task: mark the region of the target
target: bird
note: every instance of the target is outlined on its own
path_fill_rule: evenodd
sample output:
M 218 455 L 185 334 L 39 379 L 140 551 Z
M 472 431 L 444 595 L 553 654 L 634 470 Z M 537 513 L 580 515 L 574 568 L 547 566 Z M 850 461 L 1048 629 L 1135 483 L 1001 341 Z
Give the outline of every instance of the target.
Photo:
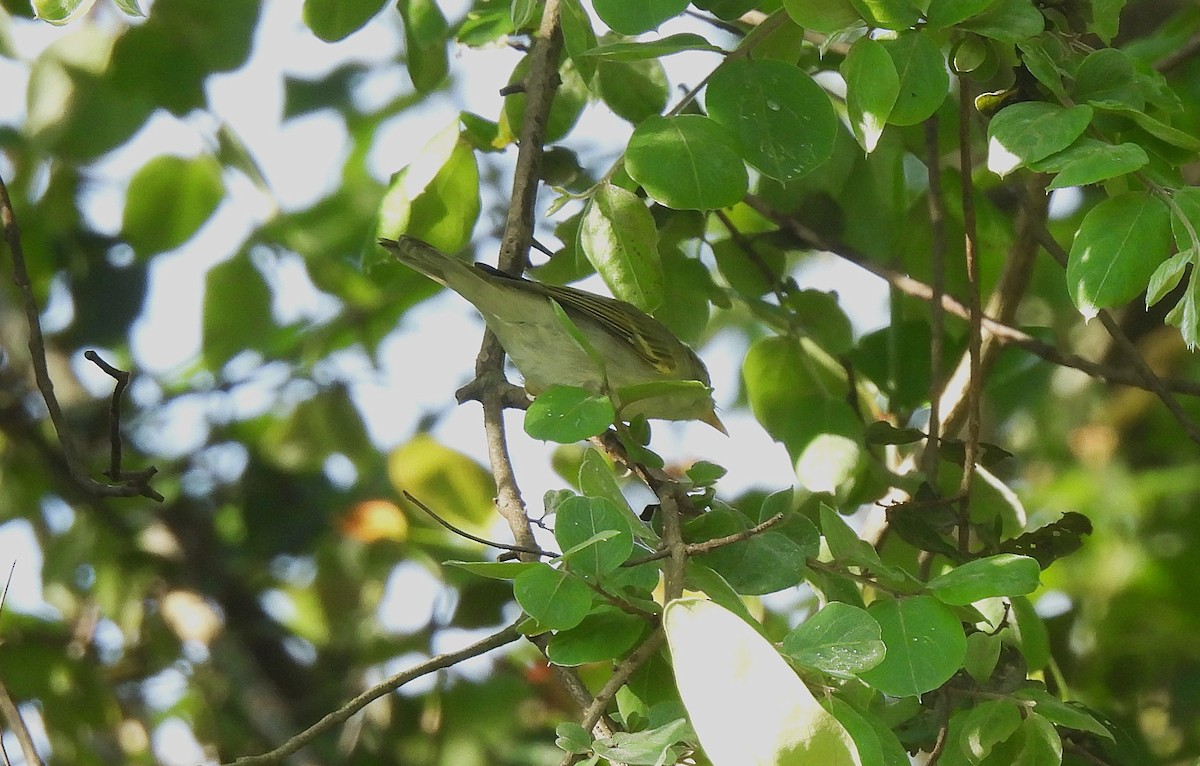
M 673 381 L 697 381 L 702 387 L 671 386 L 644 398 L 639 395 L 617 411 L 625 421 L 638 416 L 668 420 L 699 420 L 727 434 L 715 410 L 709 374 L 702 360 L 666 326 L 629 303 L 571 287 L 546 284 L 509 274 L 482 263 L 471 264 L 446 254 L 418 238 L 402 235 L 395 239 L 380 238 L 378 242 L 400 262 L 452 290 L 474 305 L 524 378 L 526 391 L 535 396 L 554 384 L 579 387 L 595 394 L 618 394 L 632 386 Z M 553 309 L 556 302 L 587 341 L 599 362 L 575 337 Z

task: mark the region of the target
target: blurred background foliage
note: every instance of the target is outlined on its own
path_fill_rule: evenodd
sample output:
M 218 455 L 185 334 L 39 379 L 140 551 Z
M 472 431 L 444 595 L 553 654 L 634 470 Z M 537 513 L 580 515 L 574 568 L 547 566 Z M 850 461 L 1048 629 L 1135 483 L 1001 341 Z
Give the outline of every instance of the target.
M 303 20 L 318 39 L 338 42 L 372 20 L 383 36 L 352 38 L 382 48 L 318 74 L 285 74 L 282 120 L 332 114 L 345 129 L 343 145 L 307 145 L 293 162 L 332 154 L 337 170 L 325 193 L 305 206 L 285 205 L 234 127 L 211 110 L 213 79 L 248 65 L 270 1 L 155 0 L 146 19 L 130 19 L 104 3 L 50 40 L 24 0 L 0 2 L 0 55 L 5 60 L 0 87 L 7 119 L 0 125 L 0 169 L 13 197 L 35 292 L 47 313 L 49 363 L 83 453 L 98 475 L 107 458 L 107 383 L 80 356 L 89 347 L 137 375 L 126 405 L 127 460 L 134 467 L 154 463 L 165 502 L 91 498 L 72 484 L 32 383 L 20 297 L 7 280 L 0 297 L 0 525 L 31 531 L 36 547 L 0 550 L 3 561 L 39 562 L 41 606 L 6 607 L 0 619 L 0 677 L 59 763 L 185 763 L 265 751 L 394 669 L 470 641 L 513 615 L 510 586 L 440 565 L 446 559 L 484 559 L 484 548 L 450 533 L 399 499 L 401 486 L 466 530 L 495 533 L 491 476 L 457 446 L 430 435 L 442 412 L 425 413 L 397 444 L 372 435 L 372 410 L 353 394 L 353 384 L 376 375 L 379 348 L 434 289 L 415 274 L 379 260 L 372 243 L 381 204 L 417 234 L 452 252 L 498 235 L 521 102 L 512 96 L 496 115 L 465 114 L 447 131 L 383 133 L 388 123 L 455 94 L 471 72 L 455 64 L 458 49 L 521 43 L 507 1 L 435 4 L 432 0 L 305 2 Z M 1044 573 L 1040 604 L 1063 675 L 1078 697 L 1135 733 L 1136 746 L 1168 763 L 1200 755 L 1200 586 L 1197 452 L 1151 394 L 1089 381 L 1009 348 L 987 388 L 988 437 L 1016 454 L 1000 470 L 1038 526 L 1071 509 L 1086 513 L 1096 527 L 1084 548 Z M 531 645 L 468 665 L 375 704 L 338 735 L 313 745 L 313 763 L 529 764 L 554 762 L 553 725 L 578 716 Z M 875 258 L 928 278 L 923 193 L 901 181 L 921 142 L 920 126 L 889 131 L 868 163 L 844 130 L 828 167 L 791 184 L 762 179 L 756 191 Z M 659 63 L 600 63 L 594 90 L 568 71 L 551 120 L 548 174 L 564 188 L 585 188 L 604 170 L 594 138 L 573 139 L 575 124 L 607 111 L 634 121 L 661 112 L 673 93 Z M 201 345 L 186 363 L 147 369 L 137 339 L 160 263 L 214 225 L 238 193 L 260 201 L 202 278 Z M 800 300 L 815 338 L 888 391 L 895 412 L 918 410 L 929 387 L 926 307 L 897 296 L 886 328 L 854 337 L 843 312 L 821 294 Z M 663 319 L 700 346 L 719 332 L 742 348 L 764 332 L 750 311 L 712 309 L 725 285 L 744 295 L 763 295 L 767 285 L 717 237 L 710 258 L 663 257 L 669 274 L 696 309 Z M 1114 356 L 1099 328 L 1079 322 L 1058 268 L 1043 258 L 1035 267 L 1021 322 L 1052 329 L 1061 344 L 1097 358 Z M 1145 0 L 1127 5 L 1120 43 L 1151 61 L 1178 49 L 1200 31 L 1200 11 L 1191 5 Z M 1122 320 L 1156 370 L 1194 379 L 1200 366 L 1158 314 L 1133 307 Z M 188 127 L 196 149 L 114 163 L 113 157 L 164 114 Z M 1011 192 L 997 183 L 979 204 L 983 252 L 1003 252 L 1011 232 Z M 729 213 L 777 265 L 809 269 L 812 256 L 790 250 L 750 210 Z M 1200 63 L 1191 57 L 1167 73 L 1186 106 L 1176 126 L 1200 125 Z M 382 137 L 427 147 L 410 165 L 378 171 L 370 160 Z M 657 211 L 664 243 L 692 241 L 706 230 L 699 215 Z M 571 255 L 577 218 L 565 217 L 556 229 L 540 223 L 538 238 Z M 319 310 L 298 311 L 288 303 L 296 271 L 325 299 Z M 1055 225 L 1069 232 L 1098 197 L 1088 191 Z M 563 256 L 543 267 L 544 279 L 575 277 L 579 260 Z M 764 3 L 708 3 L 696 4 L 727 18 Z M 408 408 L 404 378 L 392 378 L 388 407 Z M 961 211 L 950 210 L 951 264 L 961 238 Z M 731 414 L 747 409 L 745 390 L 723 392 Z M 565 448 L 554 460 L 572 478 L 579 455 Z M 769 485 L 726 500 L 752 508 Z M 381 100 L 366 83 L 400 82 Z M 960 292 L 964 277 L 951 266 L 947 285 Z M 985 289 L 1000 269 L 995 260 L 985 262 Z M 956 119 L 950 102 L 942 115 L 948 137 Z M 748 359 L 748 387 L 763 383 Z M 415 358 L 404 377 L 423 374 Z

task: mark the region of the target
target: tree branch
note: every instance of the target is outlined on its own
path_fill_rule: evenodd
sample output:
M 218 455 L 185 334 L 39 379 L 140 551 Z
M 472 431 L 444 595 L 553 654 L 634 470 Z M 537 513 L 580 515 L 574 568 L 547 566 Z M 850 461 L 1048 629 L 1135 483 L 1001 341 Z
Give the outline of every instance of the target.
M 408 670 L 395 674 L 361 693 L 338 709 L 328 714 L 315 724 L 287 741 L 281 746 L 261 755 L 238 758 L 233 762 L 233 766 L 267 766 L 279 763 L 286 757 L 299 750 L 321 734 L 344 722 L 371 702 L 422 676 L 451 666 L 517 640 L 522 635 L 516 626 L 526 618 L 523 614 L 517 622 L 469 646 L 457 651 L 438 655 Z
M 1200 429 L 1192 418 L 1185 412 L 1177 399 L 1145 360 L 1140 352 L 1107 310 L 1101 309 L 1098 315 L 1105 329 L 1121 351 L 1130 361 L 1148 389 L 1157 396 L 1187 435 L 1194 442 L 1200 445 Z M 1039 230 L 1039 238 L 1042 245 L 1061 267 L 1066 268 L 1069 255 L 1044 227 Z
M 903 293 L 922 300 L 930 301 L 933 297 L 933 290 L 928 284 L 876 262 L 845 244 L 826 240 L 795 219 L 772 208 L 764 201 L 754 195 L 748 195 L 745 200 L 751 207 L 777 224 L 783 232 L 791 236 L 803 247 L 828 252 L 844 259 L 883 279 Z M 1149 386 L 1141 376 L 1130 370 L 1092 361 L 1071 353 L 1061 351 L 1053 345 L 1033 336 L 998 319 L 985 312 L 981 319 L 983 326 L 998 343 L 1016 346 L 1053 364 L 1078 370 L 1096 379 L 1150 391 Z M 1174 393 L 1200 396 L 1200 382 L 1170 378 L 1161 378 L 1164 387 Z M 947 313 L 967 320 L 969 312 L 965 305 L 950 295 L 944 295 L 942 304 Z
M 54 391 L 54 385 L 48 370 L 46 346 L 40 320 L 40 313 L 29 276 L 14 209 L 4 180 L 0 177 L 0 224 L 13 261 L 13 281 L 20 291 L 29 332 L 29 348 L 35 380 L 60 443 L 72 480 L 89 494 L 102 497 L 121 497 L 144 496 L 160 502 L 165 498 L 149 486 L 149 479 L 156 471 L 151 468 L 125 478 L 112 478 L 115 483 L 107 484 L 93 480 L 85 467 L 73 435 Z M 119 446 L 119 432 L 114 438 Z M 117 455 L 120 448 L 116 446 Z

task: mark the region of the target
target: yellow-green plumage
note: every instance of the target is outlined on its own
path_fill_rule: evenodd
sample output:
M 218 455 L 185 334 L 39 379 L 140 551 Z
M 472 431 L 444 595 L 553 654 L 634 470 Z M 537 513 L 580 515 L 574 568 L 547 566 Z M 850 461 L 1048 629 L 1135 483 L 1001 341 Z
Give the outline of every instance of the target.
M 567 287 L 548 285 L 505 274 L 482 264 L 470 264 L 444 254 L 421 240 L 405 236 L 395 240 L 381 239 L 379 243 L 393 253 L 398 260 L 463 296 L 477 308 L 525 379 L 527 389 L 535 394 L 554 384 L 578 386 L 598 393 L 605 390 L 605 374 L 609 393 L 631 385 L 673 380 L 698 381 L 708 387 L 710 378 L 701 360 L 664 325 L 626 302 Z M 626 418 L 641 414 L 649 417 L 678 420 L 699 419 L 723 430 L 714 412 L 711 397 L 669 394 L 636 401 L 621 412 Z M 551 300 L 558 303 L 604 362 L 603 371 L 555 316 Z

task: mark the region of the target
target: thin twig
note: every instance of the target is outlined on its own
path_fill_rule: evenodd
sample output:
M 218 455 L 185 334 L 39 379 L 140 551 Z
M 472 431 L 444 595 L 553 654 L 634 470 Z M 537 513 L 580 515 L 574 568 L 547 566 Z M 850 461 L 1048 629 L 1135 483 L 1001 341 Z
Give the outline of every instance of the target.
M 595 696 L 592 702 L 584 711 L 581 721 L 582 727 L 586 730 L 592 730 L 600 720 L 609 703 L 634 672 L 659 650 L 665 640 L 665 633 L 659 628 L 653 633 L 633 652 L 619 663 L 601 689 Z M 577 754 L 568 754 L 561 760 L 561 766 L 569 766 L 578 760 Z
M 1106 330 L 1121 351 L 1130 361 L 1148 389 L 1156 394 L 1179 425 L 1193 442 L 1200 444 L 1200 429 L 1195 422 L 1184 410 L 1175 396 L 1168 389 L 1161 378 L 1151 368 L 1133 342 L 1128 337 L 1109 311 L 1103 309 L 1098 312 L 1098 316 Z M 1040 243 L 1061 267 L 1066 268 L 1069 255 L 1047 230 L 1043 228 L 1040 233 Z
M 765 531 L 785 518 L 784 513 L 780 512 L 754 526 L 736 533 L 696 543 L 685 544 L 684 549 L 686 556 L 690 557 L 707 553 L 722 547 L 744 541 Z M 622 566 L 631 567 L 667 558 L 671 555 L 671 550 L 663 549 L 651 554 L 628 561 Z
M 508 544 L 492 541 L 472 534 L 455 526 L 435 513 L 431 508 L 407 491 L 402 489 L 402 495 L 432 518 L 442 526 L 455 534 L 472 541 L 491 547 L 516 553 L 529 554 L 538 558 L 543 557 L 558 558 L 561 554 L 543 550 L 539 548 Z
M 973 174 L 974 167 L 971 146 L 972 103 L 967 80 L 959 78 L 959 140 L 961 195 L 964 230 L 964 255 L 968 288 L 970 369 L 967 387 L 967 432 L 964 448 L 963 472 L 959 488 L 960 504 L 958 531 L 958 546 L 961 553 L 968 553 L 970 531 L 969 516 L 969 503 L 978 455 L 981 430 L 982 354 L 982 306 L 977 245 L 977 232 L 974 197 Z
M 663 571 L 664 603 L 683 596 L 686 565 L 688 556 L 686 543 L 682 539 L 682 524 L 679 503 L 674 491 L 674 487 L 667 487 L 659 496 L 659 501 L 662 512 L 663 533 L 662 538 L 666 561 Z
M 518 621 L 483 639 L 458 651 L 440 654 L 408 670 L 395 674 L 361 693 L 335 711 L 328 714 L 315 724 L 292 738 L 279 747 L 261 755 L 241 757 L 233 761 L 233 766 L 266 766 L 279 763 L 285 758 L 311 742 L 319 735 L 344 722 L 371 702 L 422 676 L 444 669 L 517 640 L 522 636 L 516 626 L 526 618 L 523 614 Z
M 121 497 L 144 496 L 160 502 L 165 498 L 150 487 L 148 482 L 154 471 L 150 469 L 128 479 L 114 484 L 106 484 L 94 480 L 85 468 L 76 442 L 54 391 L 54 385 L 48 369 L 46 346 L 40 319 L 40 313 L 29 275 L 14 209 L 4 180 L 0 177 L 0 225 L 13 260 L 13 280 L 20 292 L 29 332 L 28 344 L 35 380 L 56 433 L 71 476 L 75 483 L 92 495 L 106 497 Z
M 938 121 L 935 114 L 925 122 L 926 161 L 928 181 L 928 207 L 931 230 L 931 285 L 932 293 L 930 305 L 930 374 L 928 438 L 921 456 L 922 467 L 930 485 L 936 488 L 940 459 L 940 399 L 944 389 L 943 364 L 945 329 L 945 316 L 942 302 L 945 292 L 945 259 L 946 251 L 944 202 L 942 195 L 938 142 Z
M 933 292 L 929 285 L 919 280 L 875 262 L 846 244 L 825 239 L 794 218 L 778 212 L 755 195 L 748 195 L 745 200 L 751 207 L 772 220 L 804 247 L 828 252 L 856 265 L 886 281 L 904 294 L 924 300 L 932 300 Z M 1018 347 L 1052 364 L 1077 370 L 1099 380 L 1150 391 L 1148 384 L 1133 371 L 1097 362 L 1064 351 L 986 313 L 981 317 L 983 326 L 997 342 Z M 1168 391 L 1193 396 L 1200 396 L 1200 382 L 1173 378 L 1161 378 Z M 942 304 L 947 313 L 965 319 L 969 317 L 969 311 L 963 303 L 948 294 L 943 297 Z
M 20 745 L 25 762 L 30 766 L 41 766 L 42 762 L 38 754 L 30 732 L 24 721 L 16 704 L 4 683 L 0 680 L 0 713 L 6 721 L 9 729 L 14 733 Z

